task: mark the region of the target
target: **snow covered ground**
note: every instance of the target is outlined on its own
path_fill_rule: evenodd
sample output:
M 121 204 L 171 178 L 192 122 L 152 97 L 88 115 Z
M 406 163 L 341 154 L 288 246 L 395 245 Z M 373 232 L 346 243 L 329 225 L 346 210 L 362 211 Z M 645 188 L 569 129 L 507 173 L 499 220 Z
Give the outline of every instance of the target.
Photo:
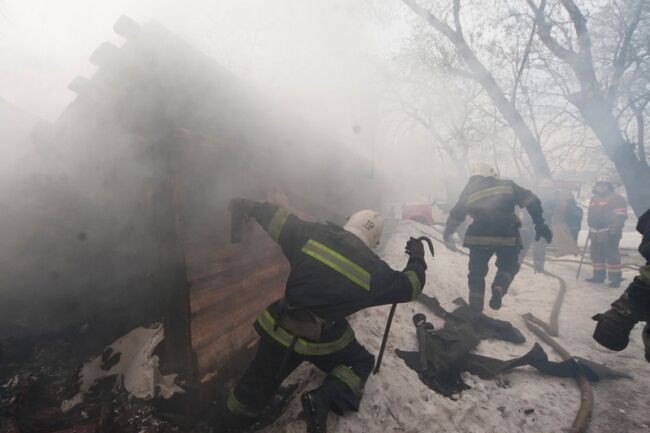
M 380 374 L 369 377 L 360 411 L 341 417 L 330 414 L 328 432 L 364 433 L 385 432 L 447 432 L 470 433 L 561 432 L 572 423 L 581 397 L 573 380 L 541 376 L 531 367 L 519 368 L 495 380 L 483 380 L 466 373 L 465 380 L 472 388 L 460 394 L 456 400 L 448 399 L 428 389 L 418 378 L 394 353 L 394 349 L 416 350 L 417 344 L 411 318 L 414 313 L 422 312 L 438 326 L 439 322 L 422 304 L 415 302 L 398 306 Z M 594 433 L 650 432 L 650 365 L 644 359 L 639 326 L 634 330 L 630 345 L 624 352 L 614 353 L 598 346 L 591 338 L 595 323 L 590 319 L 593 314 L 604 311 L 623 290 L 591 285 L 575 279 L 575 264 L 548 263 L 548 270 L 563 276 L 569 285 L 560 318 L 560 343 L 574 355 L 582 356 L 632 374 L 635 380 L 612 380 L 594 384 L 595 405 L 589 432 Z M 547 321 L 557 293 L 557 280 L 534 272 L 525 266 L 515 280 L 501 310 L 493 313 L 486 304 L 486 312 L 494 317 L 510 321 L 524 333 L 528 341 L 519 346 L 499 341 L 483 341 L 479 347 L 479 353 L 504 359 L 521 355 L 531 348 L 537 338 L 527 330 L 519 315 L 530 312 Z M 426 293 L 436 296 L 447 309 L 452 309 L 451 301 L 460 295 L 467 300 L 467 257 L 447 250 L 436 242 L 436 258 L 428 261 Z M 352 318 L 351 323 L 360 342 L 374 354 L 378 352 L 390 306 L 385 306 L 360 312 Z M 440 236 L 431 229 L 412 221 L 399 221 L 382 251 L 382 257 L 392 266 L 399 269 L 405 265 L 404 245 L 408 237 L 429 233 Z M 305 432 L 305 423 L 300 417 L 301 409 L 298 397 L 294 398 L 284 415 L 272 426 L 265 429 L 264 433 Z M 300 382 L 298 393 L 317 387 L 324 375 L 310 364 L 303 364 L 286 382 Z M 553 350 L 544 346 L 552 360 L 559 360 Z M 624 275 L 628 282 L 635 274 L 626 269 Z M 583 275 L 587 276 L 590 271 L 588 266 Z

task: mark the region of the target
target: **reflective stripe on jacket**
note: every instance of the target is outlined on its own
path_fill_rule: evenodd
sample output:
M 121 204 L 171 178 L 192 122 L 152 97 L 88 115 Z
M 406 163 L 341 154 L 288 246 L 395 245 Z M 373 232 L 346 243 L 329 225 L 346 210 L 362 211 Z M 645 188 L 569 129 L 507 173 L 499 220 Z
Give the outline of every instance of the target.
M 627 204 L 625 199 L 620 195 L 612 191 L 611 193 L 603 195 L 596 195 L 591 198 L 588 213 L 588 221 L 589 227 L 593 230 L 610 228 L 619 230 L 623 228 L 625 220 L 627 219 Z
M 453 232 L 469 215 L 474 220 L 467 230 L 464 240 L 464 247 L 515 247 L 521 245 L 519 230 L 521 223 L 515 212 L 515 206 L 524 207 L 528 210 L 535 225 L 544 224 L 543 211 L 539 198 L 530 191 L 521 187 L 512 181 L 480 176 L 472 176 L 459 198 L 458 202 L 450 212 L 447 224 L 447 230 Z
M 340 320 L 364 308 L 414 300 L 419 296 L 425 283 L 426 264 L 420 259 L 411 259 L 402 271 L 393 270 L 354 235 L 331 223 L 325 224 L 307 222 L 288 212 L 268 203 L 256 203 L 251 214 L 260 224 L 279 244 L 291 267 L 284 298 L 289 306 L 308 310 L 326 320 Z

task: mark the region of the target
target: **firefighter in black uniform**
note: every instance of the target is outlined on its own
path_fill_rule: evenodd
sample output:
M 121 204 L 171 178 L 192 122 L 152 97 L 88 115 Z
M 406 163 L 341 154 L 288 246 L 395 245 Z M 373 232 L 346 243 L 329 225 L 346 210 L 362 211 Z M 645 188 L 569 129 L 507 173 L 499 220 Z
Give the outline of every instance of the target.
M 478 314 L 483 310 L 485 286 L 485 277 L 488 271 L 488 263 L 492 255 L 496 254 L 497 273 L 492 284 L 492 295 L 489 305 L 494 310 L 501 308 L 501 302 L 519 268 L 518 256 L 522 245 L 519 230 L 521 223 L 515 213 L 514 205 L 527 208 L 530 214 L 535 228 L 535 239 L 544 238 L 548 244 L 552 239 L 552 232 L 544 221 L 541 202 L 533 193 L 519 186 L 512 181 L 498 179 L 496 171 L 484 162 L 474 165 L 469 181 L 461 195 L 458 202 L 450 212 L 443 236 L 446 242 L 451 243 L 453 234 L 458 226 L 463 222 L 468 214 L 473 220 L 464 237 L 464 246 L 470 248 L 468 281 L 469 289 L 469 303 L 471 310 Z
M 605 281 L 607 275 L 610 282 L 609 287 L 615 288 L 620 287 L 622 279 L 622 272 L 619 246 L 625 221 L 627 217 L 627 204 L 625 199 L 614 191 L 613 184 L 606 178 L 602 177 L 597 180 L 593 190 L 593 196 L 590 202 L 588 213 L 589 234 L 591 243 L 590 254 L 593 266 L 593 276 L 587 279 L 588 282 L 601 283 Z
M 547 244 L 544 239 L 538 239 L 535 243 L 533 240 L 536 234 L 535 225 L 530 214 L 526 215 L 523 210 L 520 210 L 519 215 L 522 226 L 520 233 L 522 240 L 522 248 L 520 251 L 518 260 L 521 265 L 530 247 L 533 246 L 533 267 L 535 272 L 540 273 L 544 272 Z M 551 225 L 559 199 L 559 192 L 555 187 L 552 181 L 548 179 L 543 179 L 539 184 L 539 196 L 544 210 L 545 222 Z
M 650 208 L 639 218 L 636 229 L 643 235 L 642 241 L 639 247 L 639 251 L 646 261 L 645 265 L 641 267 L 638 275 L 619 298 L 611 305 L 611 309 L 604 313 L 596 315 L 594 319 L 598 321 L 593 337 L 598 343 L 611 350 L 620 351 L 626 348 L 629 342 L 629 334 L 637 322 L 647 322 L 643 331 L 643 340 L 645 347 L 645 358 L 650 363 Z
M 243 199 L 233 199 L 231 209 L 255 219 L 281 247 L 291 266 L 284 298 L 273 303 L 260 315 L 254 326 L 260 337 L 255 358 L 227 398 L 225 416 L 217 424 L 217 432 L 237 432 L 249 428 L 285 378 L 304 361 L 309 361 L 328 374 L 321 386 L 300 396 L 304 411 L 308 418 L 308 432 L 325 433 L 327 413 L 331 410 L 342 416 L 345 411 L 358 411 L 365 383 L 374 365 L 374 357 L 356 339 L 346 317 L 362 309 L 374 306 L 411 301 L 419 296 L 424 286 L 426 266 L 422 242 L 412 239 L 407 244 L 408 263 L 403 271 L 395 271 L 370 250 L 378 243 L 383 225 L 381 217 L 375 212 L 368 210 L 355 213 L 342 228 L 336 225 L 305 222 L 294 215 L 269 203 L 261 203 Z

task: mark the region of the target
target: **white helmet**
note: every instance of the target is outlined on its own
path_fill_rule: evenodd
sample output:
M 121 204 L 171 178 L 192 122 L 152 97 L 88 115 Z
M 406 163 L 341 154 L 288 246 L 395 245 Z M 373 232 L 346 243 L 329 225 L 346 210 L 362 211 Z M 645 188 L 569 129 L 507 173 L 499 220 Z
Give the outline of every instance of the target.
M 375 247 L 378 243 L 383 230 L 383 218 L 377 212 L 370 210 L 363 210 L 354 214 L 348 219 L 343 227 L 343 229 L 353 234 L 363 241 L 364 244 L 370 248 Z
M 471 176 L 479 176 L 497 178 L 498 174 L 494 168 L 488 164 L 484 162 L 476 162 L 471 168 Z

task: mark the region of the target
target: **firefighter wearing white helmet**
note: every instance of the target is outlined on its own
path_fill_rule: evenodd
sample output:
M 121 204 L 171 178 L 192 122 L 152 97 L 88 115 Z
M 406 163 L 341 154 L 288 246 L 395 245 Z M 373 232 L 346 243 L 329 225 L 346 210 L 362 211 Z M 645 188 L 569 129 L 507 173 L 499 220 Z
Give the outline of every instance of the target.
M 353 234 L 363 241 L 366 246 L 373 249 L 379 242 L 383 229 L 383 219 L 377 212 L 370 210 L 363 210 L 354 214 L 348 219 L 343 227 L 343 229 Z
M 590 229 L 590 239 L 591 243 L 590 252 L 593 268 L 593 276 L 587 279 L 588 282 L 597 283 L 603 283 L 607 277 L 610 282 L 609 286 L 613 288 L 620 287 L 622 279 L 622 271 L 619 247 L 622 231 L 627 215 L 627 204 L 625 198 L 615 192 L 612 182 L 605 176 L 599 176 L 596 180 L 588 212 L 588 222 Z
M 229 395 L 221 418 L 215 427 L 215 433 L 247 431 L 285 378 L 305 360 L 328 373 L 321 386 L 302 395 L 301 400 L 304 412 L 307 416 L 309 433 L 326 433 L 326 420 L 330 409 L 341 415 L 346 411 L 358 411 L 365 383 L 374 365 L 374 358 L 356 339 L 345 317 L 368 307 L 416 300 L 424 287 L 426 267 L 423 244 L 413 238 L 407 245 L 408 263 L 402 271 L 393 270 L 370 249 L 378 243 L 383 227 L 383 220 L 377 212 L 365 210 L 353 214 L 343 227 L 331 223 L 323 224 L 304 221 L 287 211 L 269 203 L 261 203 L 243 199 L 234 199 L 231 203 L 232 210 L 256 220 L 281 247 L 291 266 L 283 298 L 269 305 L 256 321 L 255 328 L 260 337 L 255 359 Z
M 450 212 L 443 237 L 451 247 L 452 237 L 458 227 L 469 214 L 474 220 L 468 228 L 464 238 L 464 246 L 469 248 L 470 252 L 468 280 L 469 292 L 469 305 L 473 312 L 480 313 L 483 309 L 486 277 L 490 258 L 496 254 L 497 271 L 491 286 L 492 294 L 489 304 L 492 309 L 501 308 L 502 299 L 519 269 L 518 255 L 522 245 L 519 229 L 521 223 L 515 212 L 515 206 L 526 208 L 530 214 L 534 224 L 536 241 L 543 237 L 549 244 L 552 239 L 552 232 L 544 220 L 541 202 L 532 192 L 519 186 L 514 181 L 498 179 L 498 173 L 488 164 L 481 162 L 472 167 L 471 176 L 457 203 Z
M 472 176 L 477 176 L 497 178 L 498 177 L 498 173 L 492 166 L 487 163 L 483 162 L 476 162 L 471 168 L 470 172 Z

